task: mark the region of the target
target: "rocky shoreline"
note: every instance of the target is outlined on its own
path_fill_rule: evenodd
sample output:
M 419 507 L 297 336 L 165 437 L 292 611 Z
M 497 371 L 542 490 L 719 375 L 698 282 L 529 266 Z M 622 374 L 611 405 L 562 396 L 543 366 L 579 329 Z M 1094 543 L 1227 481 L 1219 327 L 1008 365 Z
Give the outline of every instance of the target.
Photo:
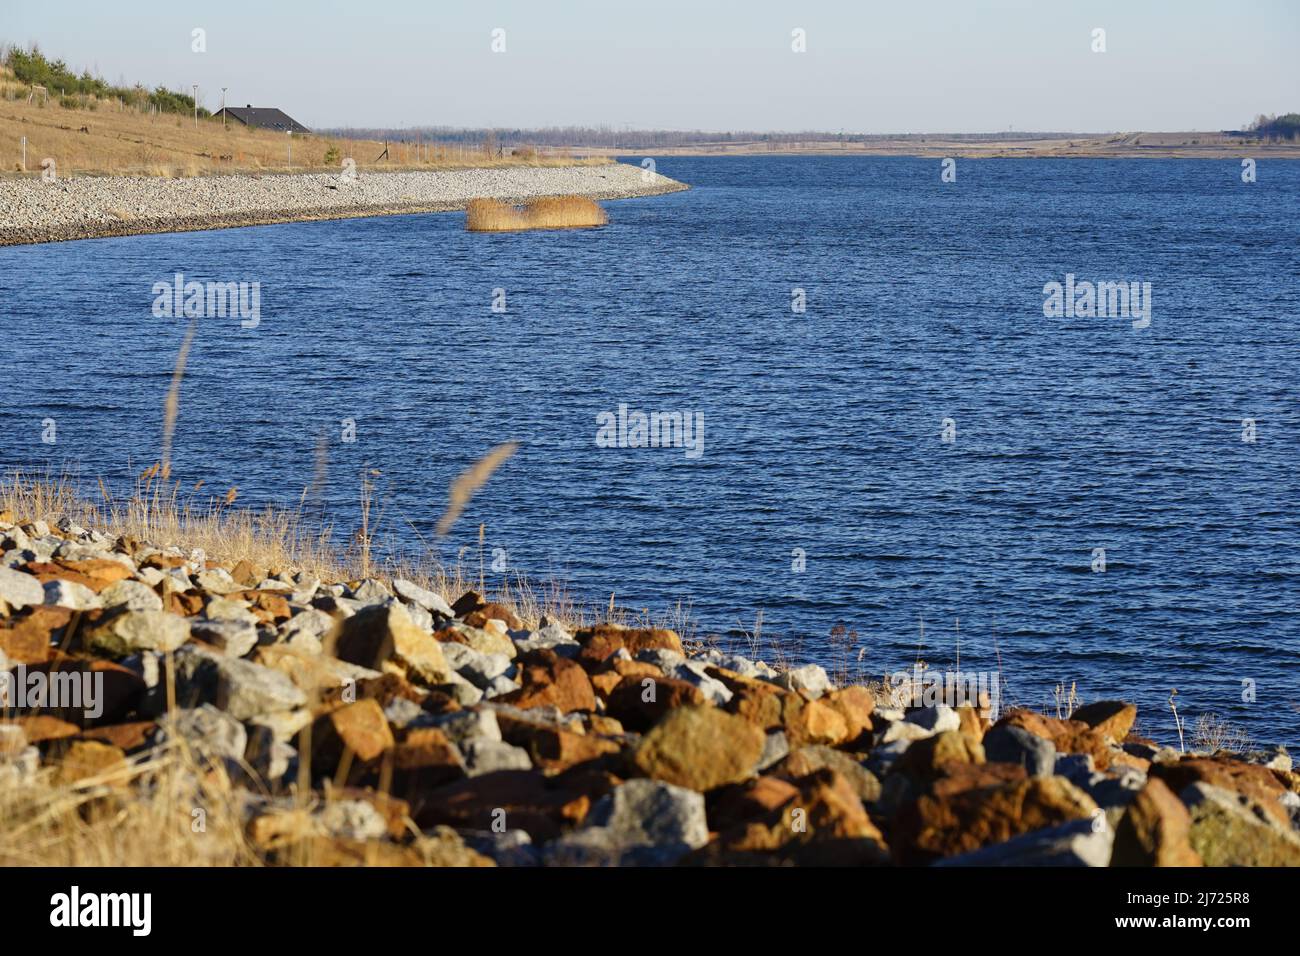
M 547 195 L 581 195 L 598 201 L 659 195 L 689 188 L 668 178 L 625 163 L 552 167 L 479 168 L 423 172 L 332 174 L 223 175 L 182 179 L 122 177 L 77 177 L 46 182 L 38 178 L 0 179 L 0 246 L 141 234 L 188 231 L 290 222 L 458 210 L 477 197 L 516 202 Z
M 520 621 L 512 610 L 470 591 L 453 602 L 407 579 L 324 582 L 299 571 L 212 562 L 199 552 L 86 530 L 67 518 L 36 520 L 0 513 L 0 670 L 6 702 L 0 725 L 0 856 L 18 853 L 12 832 L 32 832 L 22 798 L 37 817 L 77 794 L 77 841 L 100 819 L 117 828 L 132 805 L 161 790 L 145 771 L 180 749 L 189 777 L 224 784 L 221 801 L 170 804 L 158 840 L 194 840 L 193 860 L 211 835 L 191 822 L 229 814 L 236 858 L 256 863 L 304 865 L 944 865 L 1159 866 L 1300 865 L 1300 778 L 1288 756 L 1184 753 L 1134 735 L 1135 707 L 1119 701 L 1092 702 L 1064 720 L 1021 709 L 987 715 L 971 704 L 907 706 L 894 687 L 836 686 L 816 664 L 784 670 L 712 649 L 689 654 L 672 630 Z

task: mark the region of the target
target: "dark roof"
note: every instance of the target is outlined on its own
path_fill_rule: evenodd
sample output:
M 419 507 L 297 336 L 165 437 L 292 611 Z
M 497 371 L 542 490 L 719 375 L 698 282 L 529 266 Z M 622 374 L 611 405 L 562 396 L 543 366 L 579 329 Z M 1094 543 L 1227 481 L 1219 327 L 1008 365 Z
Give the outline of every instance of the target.
M 307 133 L 311 131 L 277 108 L 255 108 L 250 106 L 244 107 L 228 107 L 217 112 L 216 116 L 220 117 L 224 113 L 247 126 L 274 130 Z

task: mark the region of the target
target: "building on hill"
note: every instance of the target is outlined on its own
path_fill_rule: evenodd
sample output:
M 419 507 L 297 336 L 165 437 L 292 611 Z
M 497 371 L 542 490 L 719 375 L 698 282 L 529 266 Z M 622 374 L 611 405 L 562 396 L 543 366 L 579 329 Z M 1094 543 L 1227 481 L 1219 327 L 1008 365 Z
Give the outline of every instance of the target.
M 213 115 L 219 119 L 225 117 L 251 128 L 264 129 L 283 132 L 310 133 L 310 130 L 277 108 L 255 108 L 250 105 L 243 107 L 225 107 Z

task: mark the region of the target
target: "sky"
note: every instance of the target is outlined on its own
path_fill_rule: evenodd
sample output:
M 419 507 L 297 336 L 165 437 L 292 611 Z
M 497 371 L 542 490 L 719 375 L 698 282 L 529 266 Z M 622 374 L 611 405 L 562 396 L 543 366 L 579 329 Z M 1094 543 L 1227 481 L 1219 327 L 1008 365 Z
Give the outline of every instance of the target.
M 225 86 L 229 105 L 278 106 L 309 127 L 535 127 L 569 125 L 672 129 L 892 133 L 1030 131 L 1112 132 L 1237 129 L 1261 113 L 1300 112 L 1300 0 L 796 0 L 526 0 L 329 0 L 186 2 L 175 0 L 62 0 L 52 3 L 0 0 L 0 42 L 30 45 L 114 81 L 188 89 L 198 83 L 201 103 L 216 110 Z M 794 30 L 804 30 L 805 52 L 794 52 Z M 194 30 L 204 30 L 205 52 L 194 51 Z M 494 30 L 503 30 L 504 52 L 493 52 Z M 1104 30 L 1105 52 L 1094 52 L 1096 29 Z

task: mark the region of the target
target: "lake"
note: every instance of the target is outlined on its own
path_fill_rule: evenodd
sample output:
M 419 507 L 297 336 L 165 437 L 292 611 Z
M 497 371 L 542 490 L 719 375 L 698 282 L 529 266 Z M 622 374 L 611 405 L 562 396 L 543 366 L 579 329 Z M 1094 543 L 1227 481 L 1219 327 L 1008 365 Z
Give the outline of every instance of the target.
M 1074 684 L 1085 702 L 1117 696 L 1140 704 L 1139 732 L 1175 742 L 1170 690 L 1189 729 L 1205 713 L 1244 727 L 1256 743 L 1300 745 L 1300 412 L 1300 164 L 1265 162 L 1248 185 L 1236 160 L 956 160 L 956 181 L 943 183 L 938 160 L 859 157 L 659 158 L 658 171 L 694 187 L 674 195 L 609 203 L 610 225 L 602 230 L 488 235 L 465 233 L 459 213 L 358 219 L 0 249 L 3 319 L 0 466 L 102 476 L 122 490 L 158 455 L 162 405 L 187 320 L 155 316 L 155 282 L 259 282 L 259 319 L 203 318 L 190 355 L 173 455 L 174 475 L 218 492 L 238 485 L 241 504 L 295 503 L 313 479 L 319 435 L 329 440 L 323 510 L 344 538 L 358 525 L 360 474 L 373 468 L 383 531 L 405 548 L 432 541 L 450 480 L 494 444 L 515 439 L 522 448 L 475 497 L 437 554 L 478 567 L 478 524 L 511 573 L 561 580 L 576 599 L 669 615 L 688 610 L 692 631 L 744 652 L 760 611 L 762 654 L 875 677 L 914 665 L 1003 672 L 1004 700 L 1056 712 L 1053 688 Z M 662 423 L 670 447 L 637 447 L 636 413 L 677 413 L 690 438 Z M 1082 283 L 1124 283 L 1128 312 L 1111 286 L 1089 311 Z M 1052 283 L 1073 287 L 1066 313 L 1049 315 Z M 43 419 L 57 422 L 57 443 L 42 443 Z

